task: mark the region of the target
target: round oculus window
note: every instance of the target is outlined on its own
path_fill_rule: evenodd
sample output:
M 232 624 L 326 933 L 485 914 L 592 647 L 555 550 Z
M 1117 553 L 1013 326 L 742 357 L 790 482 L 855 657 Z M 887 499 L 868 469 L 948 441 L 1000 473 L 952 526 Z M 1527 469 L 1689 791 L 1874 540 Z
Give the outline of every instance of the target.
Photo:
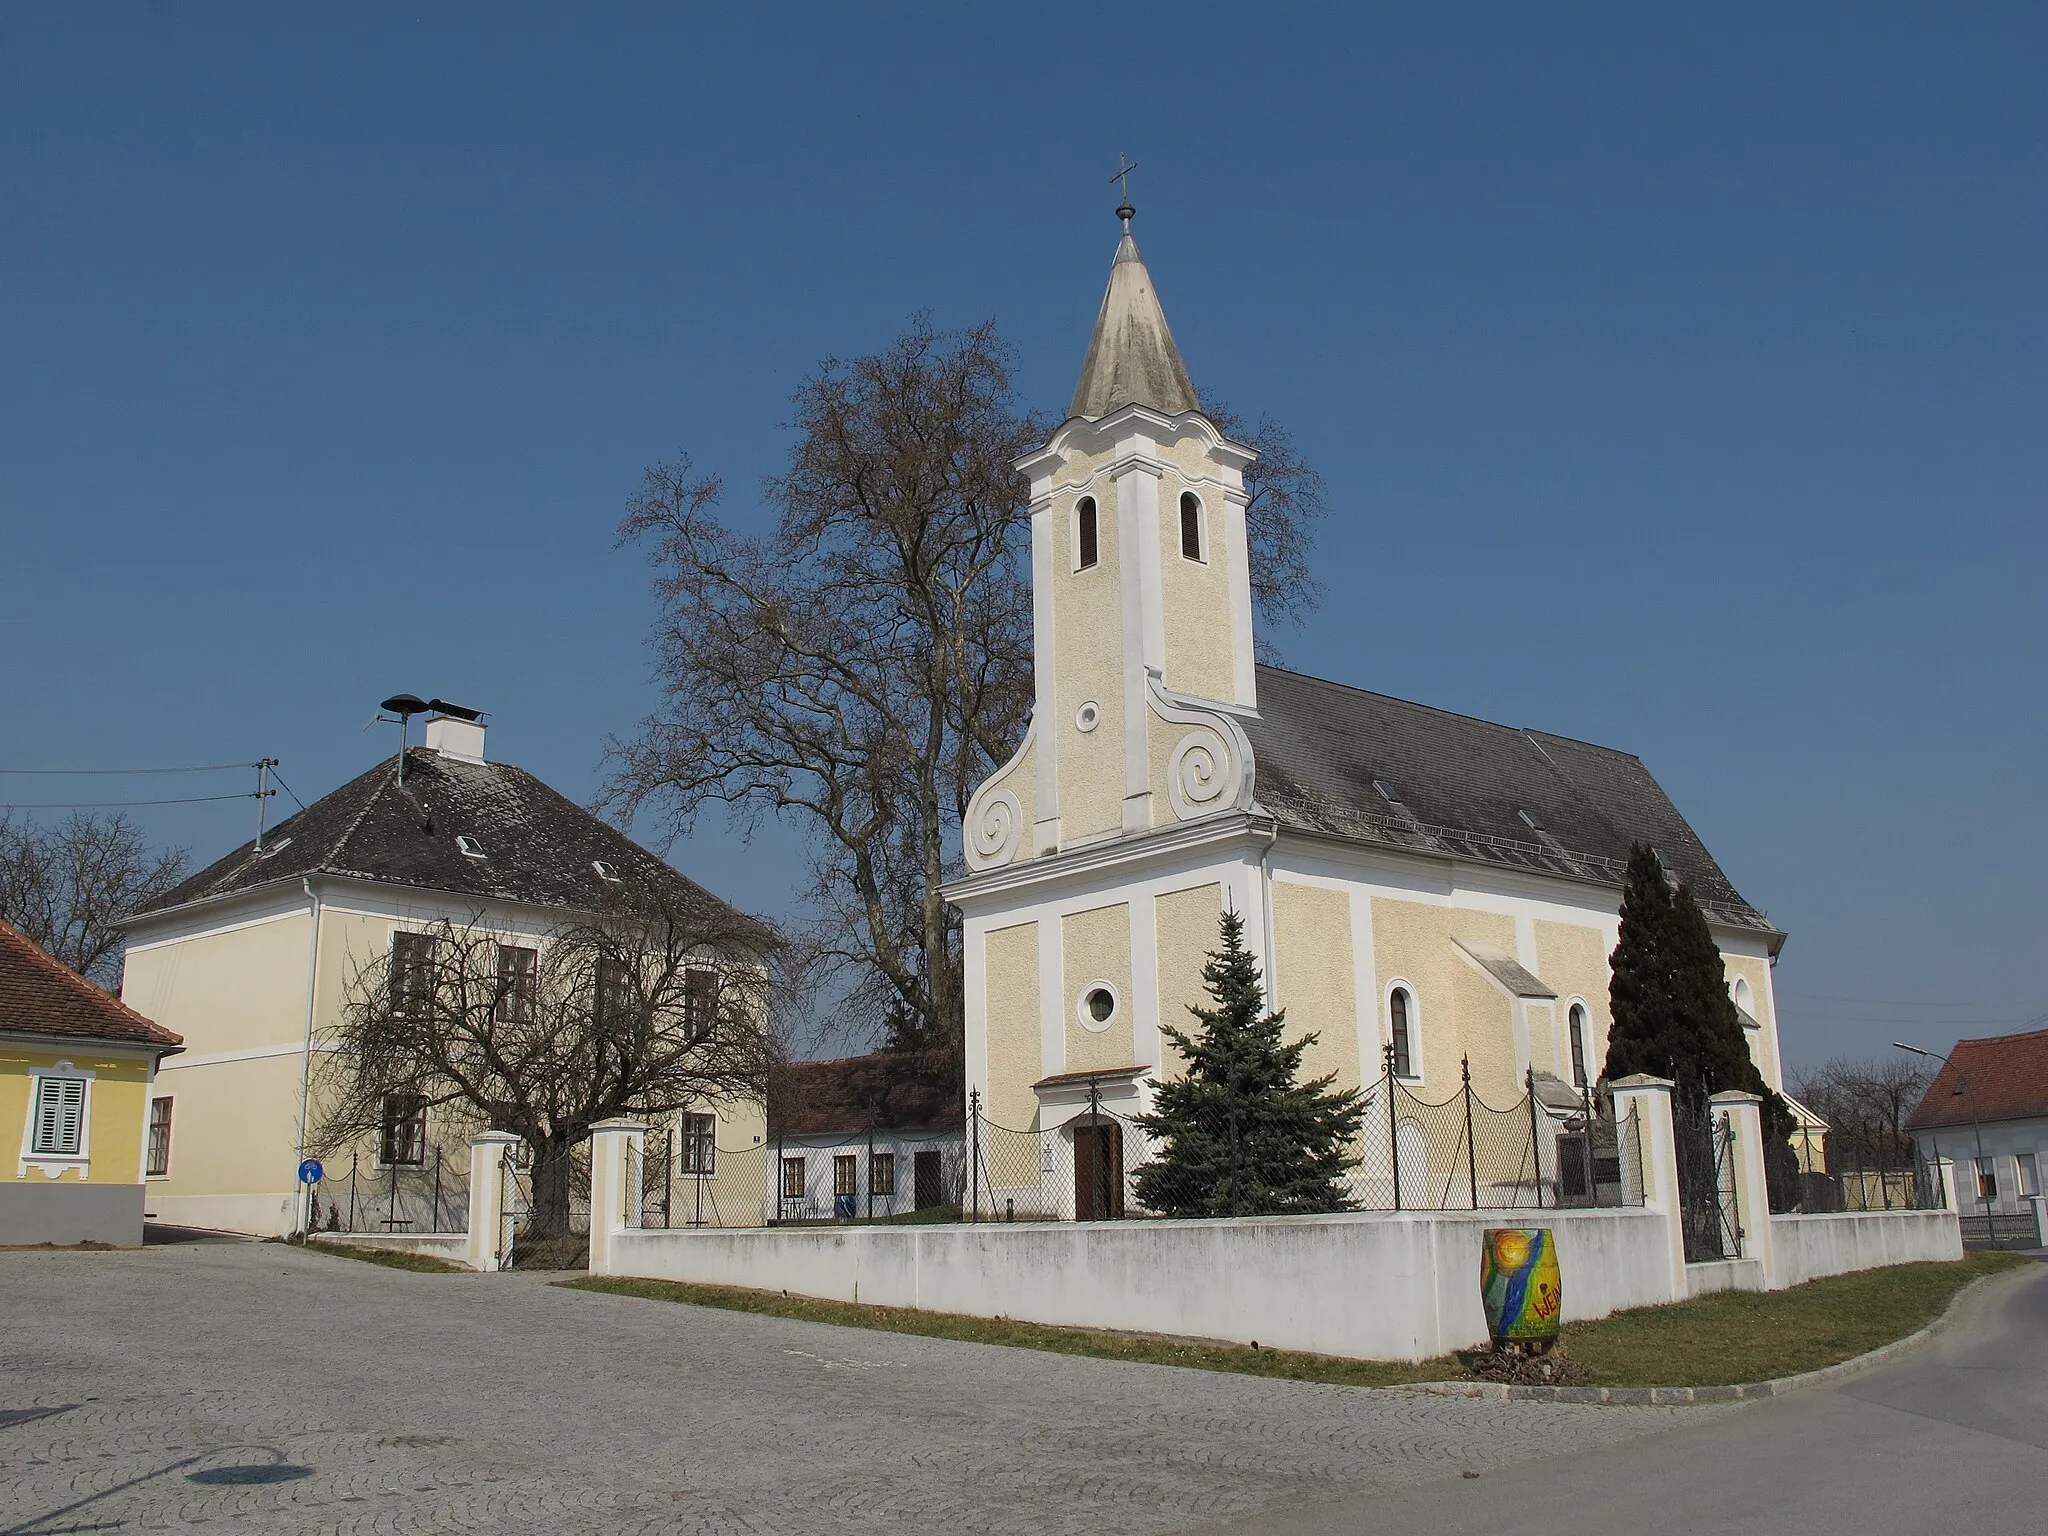
M 1089 985 L 1080 996 L 1077 1012 L 1079 1022 L 1090 1031 L 1098 1032 L 1107 1028 L 1114 1019 L 1118 1008 L 1117 992 L 1109 983 L 1098 981 Z
M 1075 721 L 1077 729 L 1083 733 L 1090 733 L 1099 725 L 1100 711 L 1098 703 L 1092 700 L 1083 703 L 1076 712 Z

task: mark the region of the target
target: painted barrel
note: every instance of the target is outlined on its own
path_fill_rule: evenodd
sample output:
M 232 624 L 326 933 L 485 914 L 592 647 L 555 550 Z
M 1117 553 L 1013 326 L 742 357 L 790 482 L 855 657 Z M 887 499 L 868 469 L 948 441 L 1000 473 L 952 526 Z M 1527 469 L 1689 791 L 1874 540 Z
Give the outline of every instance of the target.
M 1549 1345 L 1559 1337 L 1562 1306 L 1561 1275 L 1551 1228 L 1492 1228 L 1483 1232 L 1481 1283 L 1482 1300 L 1492 1340 L 1497 1347 L 1512 1344 Z

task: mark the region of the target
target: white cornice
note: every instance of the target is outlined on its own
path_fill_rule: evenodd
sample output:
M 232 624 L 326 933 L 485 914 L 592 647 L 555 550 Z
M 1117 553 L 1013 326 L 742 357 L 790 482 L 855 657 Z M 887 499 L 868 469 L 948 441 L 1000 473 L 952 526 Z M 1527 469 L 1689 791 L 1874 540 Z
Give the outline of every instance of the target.
M 1015 461 L 1016 470 L 1036 480 L 1041 471 L 1055 467 L 1068 451 L 1097 452 L 1138 431 L 1151 438 L 1174 440 L 1189 436 L 1201 439 L 1206 449 L 1221 462 L 1241 471 L 1259 457 L 1254 449 L 1226 438 L 1207 417 L 1198 411 L 1169 417 L 1143 405 L 1127 405 L 1101 419 L 1071 418 L 1056 430 L 1045 446 Z
M 1256 812 L 1240 812 L 1158 827 L 1141 833 L 1119 836 L 970 875 L 941 887 L 944 898 L 966 911 L 1022 890 L 1084 881 L 1108 871 L 1129 869 L 1134 875 L 1141 866 L 1199 851 L 1223 852 L 1241 843 L 1246 849 L 1263 849 L 1272 839 L 1274 824 L 1271 818 Z

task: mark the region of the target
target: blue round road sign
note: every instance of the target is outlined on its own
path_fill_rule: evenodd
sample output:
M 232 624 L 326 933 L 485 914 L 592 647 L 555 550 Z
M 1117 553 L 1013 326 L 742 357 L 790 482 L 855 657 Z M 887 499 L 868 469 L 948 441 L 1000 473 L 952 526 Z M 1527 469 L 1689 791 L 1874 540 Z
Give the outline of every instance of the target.
M 314 1184 L 320 1182 L 324 1176 L 323 1164 L 317 1159 L 308 1158 L 299 1165 L 298 1174 L 300 1182 L 307 1184 Z

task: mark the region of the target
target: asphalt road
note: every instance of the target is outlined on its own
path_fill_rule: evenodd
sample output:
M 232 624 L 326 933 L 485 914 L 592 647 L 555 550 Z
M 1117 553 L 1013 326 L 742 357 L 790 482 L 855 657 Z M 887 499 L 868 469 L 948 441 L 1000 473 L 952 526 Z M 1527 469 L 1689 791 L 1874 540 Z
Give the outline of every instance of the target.
M 1213 1527 L 1240 1536 L 1345 1536 L 1349 1533 L 1399 1531 L 1405 1536 L 1537 1536 L 1636 1531 L 1664 1536 L 1796 1532 L 1800 1536 L 1935 1536 L 1952 1531 L 1994 1536 L 2048 1531 L 2048 1265 L 2038 1263 L 2025 1273 L 2000 1279 L 1967 1300 L 1955 1325 L 1899 1363 L 1829 1388 L 1767 1400 L 1677 1433 L 1561 1455 L 1501 1475 L 1453 1481 Z

